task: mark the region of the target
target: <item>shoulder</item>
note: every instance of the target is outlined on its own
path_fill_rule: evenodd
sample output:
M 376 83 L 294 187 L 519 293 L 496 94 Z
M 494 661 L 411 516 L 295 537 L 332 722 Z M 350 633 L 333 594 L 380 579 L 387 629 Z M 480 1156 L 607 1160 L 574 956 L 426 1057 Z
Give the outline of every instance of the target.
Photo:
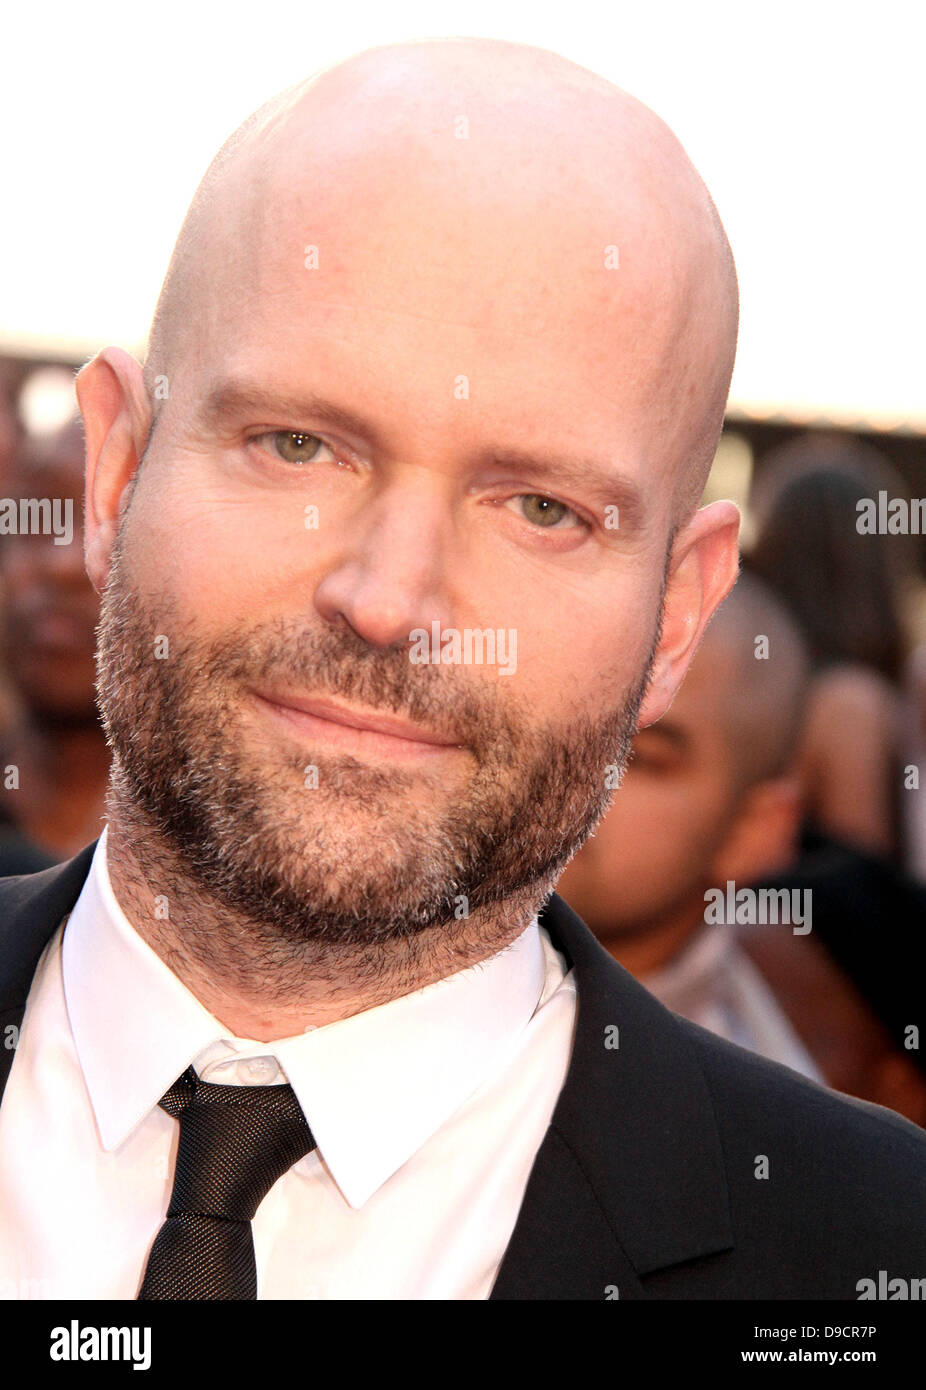
M 43 886 L 47 882 L 48 866 L 39 871 L 32 870 L 0 876 L 0 933 L 2 933 L 14 914 L 22 908 L 28 908 L 29 903 L 40 895 Z M 57 866 L 53 866 L 50 871 L 54 873 Z
M 790 1267 L 792 1280 L 806 1277 L 808 1290 L 830 1281 L 834 1296 L 852 1297 L 858 1280 L 877 1276 L 879 1268 L 908 1279 L 926 1276 L 926 1132 L 892 1111 L 842 1095 L 679 1019 L 678 1023 L 695 1052 L 710 1094 L 728 1178 L 732 1218 L 737 1241 L 767 1252 L 782 1271 Z
M 807 1154 L 824 1144 L 835 1158 L 834 1144 L 849 1143 L 855 1156 L 875 1158 L 882 1173 L 899 1165 L 900 1176 L 908 1176 L 907 1163 L 926 1164 L 926 1132 L 894 1112 L 831 1090 L 785 1067 L 739 1047 L 679 1017 L 676 1021 L 695 1051 L 717 1108 L 718 1118 L 730 1134 L 763 1134 L 776 1143 Z M 910 1175 L 923 1179 L 922 1171 Z
M 0 817 L 0 882 L 12 876 L 23 877 L 53 866 L 55 862 L 54 857 L 35 844 Z
M 26 987 L 39 954 L 65 914 L 73 908 L 89 871 L 96 843 L 88 846 L 71 860 L 44 870 L 0 879 L 0 994 L 15 993 Z

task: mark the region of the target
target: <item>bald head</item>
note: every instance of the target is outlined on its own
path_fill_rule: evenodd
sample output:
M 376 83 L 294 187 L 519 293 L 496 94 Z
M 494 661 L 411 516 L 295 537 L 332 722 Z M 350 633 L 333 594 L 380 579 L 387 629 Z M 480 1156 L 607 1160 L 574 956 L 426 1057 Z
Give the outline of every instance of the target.
M 748 573 L 743 573 L 707 630 L 695 662 L 698 675 L 714 684 L 720 696 L 716 716 L 724 729 L 732 778 L 741 790 L 784 772 L 794 753 L 804 706 L 809 670 L 805 643 L 793 619 L 767 586 Z
M 556 363 L 581 357 L 586 393 L 572 403 L 578 419 L 596 419 L 606 443 L 609 420 L 622 426 L 614 451 L 632 451 L 670 479 L 675 519 L 696 507 L 721 427 L 735 351 L 738 294 L 732 256 L 710 196 L 677 140 L 653 112 L 602 78 L 544 50 L 492 40 L 429 40 L 370 50 L 288 89 L 251 116 L 220 150 L 199 187 L 178 239 L 153 322 L 145 370 L 147 393 L 157 405 L 156 379 L 167 378 L 171 400 L 192 390 L 197 367 L 224 354 L 226 372 L 248 355 L 248 336 L 262 332 L 297 341 L 306 330 L 356 345 L 367 380 L 376 382 L 378 363 L 359 329 L 375 324 L 386 353 L 392 332 L 433 360 L 438 334 L 451 378 L 467 371 L 469 342 L 493 349 L 492 383 L 509 380 L 516 398 L 525 373 L 556 375 Z M 518 344 L 531 344 L 531 360 L 519 362 Z

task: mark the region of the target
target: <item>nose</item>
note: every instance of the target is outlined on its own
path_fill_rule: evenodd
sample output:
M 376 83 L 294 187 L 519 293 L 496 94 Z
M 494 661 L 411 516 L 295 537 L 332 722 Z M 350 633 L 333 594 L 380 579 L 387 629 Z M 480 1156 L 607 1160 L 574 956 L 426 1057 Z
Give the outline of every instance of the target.
M 428 628 L 435 620 L 445 626 L 451 623 L 450 579 L 458 539 L 451 504 L 439 479 L 425 477 L 411 483 L 396 481 L 367 502 L 360 513 L 352 516 L 347 534 L 340 538 L 336 556 L 315 589 L 315 607 L 328 623 L 346 622 L 366 643 L 382 647 L 406 645 L 414 628 Z

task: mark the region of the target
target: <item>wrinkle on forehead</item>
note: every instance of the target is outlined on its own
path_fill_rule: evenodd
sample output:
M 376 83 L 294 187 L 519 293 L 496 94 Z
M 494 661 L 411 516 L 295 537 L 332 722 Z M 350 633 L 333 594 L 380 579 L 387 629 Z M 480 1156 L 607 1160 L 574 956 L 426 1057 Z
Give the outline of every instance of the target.
M 559 324 L 598 337 L 615 373 L 632 385 L 684 493 L 694 506 L 721 427 L 735 349 L 737 306 L 735 270 L 723 230 L 706 189 L 676 138 L 653 112 L 604 79 L 544 50 L 491 40 L 439 40 L 369 50 L 280 94 L 246 121 L 218 153 L 198 190 L 178 239 L 155 315 L 146 364 L 146 386 L 184 360 L 194 361 L 230 332 L 235 313 L 254 312 L 293 284 L 307 228 L 322 228 L 335 297 L 377 310 L 491 327 L 503 319 L 513 333 L 556 335 Z M 615 275 L 604 272 L 605 246 L 616 245 L 621 268 Z

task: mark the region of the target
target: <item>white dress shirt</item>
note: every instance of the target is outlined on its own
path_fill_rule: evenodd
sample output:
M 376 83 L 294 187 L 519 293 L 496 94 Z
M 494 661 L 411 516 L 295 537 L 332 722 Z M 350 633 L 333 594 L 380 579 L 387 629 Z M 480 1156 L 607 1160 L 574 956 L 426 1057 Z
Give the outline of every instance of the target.
M 660 972 L 647 976 L 642 982 L 666 1007 L 738 1045 L 786 1066 L 822 1084 L 822 1075 L 787 1018 L 766 981 L 735 940 L 728 927 L 709 925 L 702 927 L 689 944 Z
M 319 1147 L 287 1171 L 266 1196 L 252 1223 L 260 1299 L 486 1299 L 515 1226 L 528 1178 L 569 1068 L 576 1012 L 575 980 L 536 919 L 511 946 L 477 965 L 402 998 L 279 1042 L 262 1043 L 231 1036 L 133 929 L 116 901 L 107 871 L 105 830 L 79 899 L 41 956 L 28 998 L 21 1034 L 0 1110 L 0 1298 L 134 1299 L 169 1202 L 179 1125 L 157 1102 L 191 1062 L 204 1080 L 221 1084 L 267 1084 L 290 1081 Z

